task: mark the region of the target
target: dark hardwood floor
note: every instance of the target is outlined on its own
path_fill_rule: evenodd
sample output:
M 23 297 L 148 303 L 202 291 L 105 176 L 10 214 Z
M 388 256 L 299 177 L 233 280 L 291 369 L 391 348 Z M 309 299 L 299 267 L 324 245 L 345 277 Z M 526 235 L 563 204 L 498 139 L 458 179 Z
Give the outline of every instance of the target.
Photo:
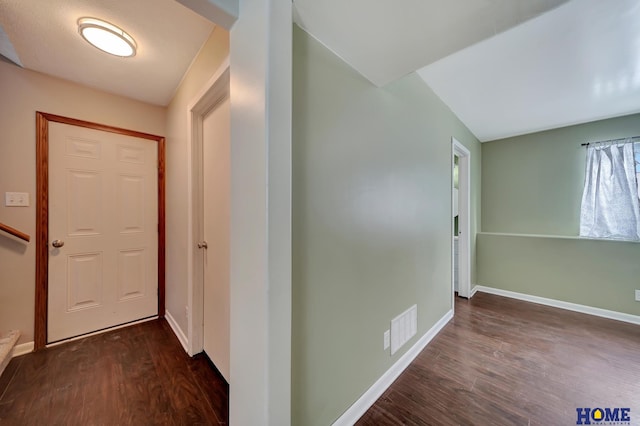
M 360 420 L 357 425 L 576 425 L 576 408 L 630 408 L 631 422 L 618 424 L 640 425 L 640 326 L 585 315 L 486 294 L 479 293 L 470 301 L 457 298 L 455 317 L 439 334 Z M 156 320 L 72 342 L 13 359 L 0 378 L 0 425 L 215 425 L 228 423 L 228 386 L 203 355 L 189 358 L 164 320 Z
M 216 425 L 228 423 L 228 386 L 222 377 L 202 354 L 191 359 L 184 351 L 165 320 L 155 320 L 79 340 L 12 359 L 0 379 L 0 425 Z
M 640 425 L 640 326 L 481 293 L 477 293 L 471 301 L 457 298 L 454 319 L 450 322 L 357 423 L 362 426 L 369 425 L 576 425 L 578 408 L 630 408 L 631 422 L 594 422 L 590 424 L 613 424 Z

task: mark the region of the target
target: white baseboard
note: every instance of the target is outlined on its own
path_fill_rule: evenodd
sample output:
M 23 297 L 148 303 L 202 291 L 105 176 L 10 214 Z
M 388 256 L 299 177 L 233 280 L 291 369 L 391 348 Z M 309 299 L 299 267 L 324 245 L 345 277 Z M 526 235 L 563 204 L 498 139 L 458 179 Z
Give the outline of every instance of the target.
M 35 346 L 33 341 L 29 342 L 17 345 L 13 348 L 12 357 L 16 357 L 19 356 L 33 352 Z
M 473 286 L 470 293 L 470 297 L 469 297 L 470 299 L 475 295 L 478 290 L 479 285 L 473 285 Z
M 453 316 L 453 310 L 450 310 L 429 330 L 400 358 L 346 411 L 334 422 L 332 426 L 349 426 L 354 425 L 398 377 L 410 364 L 444 326 L 450 321 Z
M 557 300 L 500 289 L 478 285 L 474 288 L 478 291 L 516 299 L 558 308 L 587 314 L 596 316 L 625 322 L 640 325 L 640 316 L 583 305 Z
M 172 330 L 180 342 L 184 350 L 188 353 L 188 340 L 187 338 L 175 320 L 168 310 L 165 310 L 165 318 L 170 326 Z

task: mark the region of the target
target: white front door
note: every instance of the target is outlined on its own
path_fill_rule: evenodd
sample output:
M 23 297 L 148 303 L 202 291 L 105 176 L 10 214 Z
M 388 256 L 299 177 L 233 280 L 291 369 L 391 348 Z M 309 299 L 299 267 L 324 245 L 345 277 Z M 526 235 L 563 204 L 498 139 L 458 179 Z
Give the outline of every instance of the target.
M 149 140 L 60 123 L 49 122 L 49 213 L 48 326 L 47 339 L 49 343 L 152 316 L 157 315 L 158 261 L 158 215 L 157 144 Z
M 207 247 L 204 251 L 204 297 L 203 316 L 204 320 L 203 341 L 203 349 L 224 377 L 229 383 L 230 335 L 230 291 L 229 287 L 230 279 L 230 151 L 230 104 L 228 96 L 216 105 L 203 119 L 203 157 L 202 162 L 203 174 L 203 232 Z

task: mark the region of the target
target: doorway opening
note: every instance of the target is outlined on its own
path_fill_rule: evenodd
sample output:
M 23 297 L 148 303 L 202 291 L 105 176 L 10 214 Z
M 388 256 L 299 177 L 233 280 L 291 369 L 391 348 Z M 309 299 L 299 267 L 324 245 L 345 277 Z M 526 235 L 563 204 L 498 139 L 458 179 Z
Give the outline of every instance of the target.
M 452 214 L 452 307 L 454 294 L 466 298 L 471 298 L 470 279 L 470 247 L 471 243 L 470 226 L 470 167 L 471 153 L 467 148 L 454 138 L 452 138 Z

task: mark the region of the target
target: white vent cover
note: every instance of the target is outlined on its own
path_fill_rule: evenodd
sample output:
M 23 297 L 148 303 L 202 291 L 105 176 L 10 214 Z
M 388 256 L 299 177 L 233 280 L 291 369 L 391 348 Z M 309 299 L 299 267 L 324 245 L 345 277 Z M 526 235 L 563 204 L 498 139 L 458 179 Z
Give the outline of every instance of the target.
M 391 353 L 392 355 L 406 343 L 411 338 L 417 333 L 417 305 L 414 305 L 406 311 L 391 320 Z

